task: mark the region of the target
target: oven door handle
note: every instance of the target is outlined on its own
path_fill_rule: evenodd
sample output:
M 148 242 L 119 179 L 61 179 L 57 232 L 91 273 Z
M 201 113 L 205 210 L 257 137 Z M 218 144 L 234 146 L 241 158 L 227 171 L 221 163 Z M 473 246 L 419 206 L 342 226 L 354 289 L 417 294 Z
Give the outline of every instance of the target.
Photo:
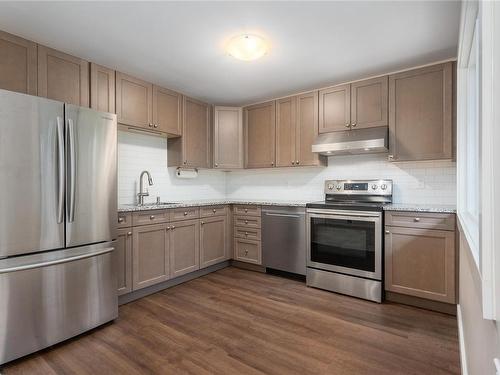
M 365 217 L 380 218 L 382 213 L 376 212 L 362 212 L 342 210 L 322 210 L 310 209 L 306 212 L 312 216 L 318 216 L 319 213 L 323 217 L 341 217 L 339 216 L 346 217 L 356 217 L 365 218 Z
M 364 216 L 342 215 L 338 215 L 316 214 L 308 214 L 309 219 L 310 218 L 332 219 L 343 220 L 360 221 L 369 222 L 373 222 L 377 223 L 377 222 L 381 221 L 381 218 L 376 216 Z

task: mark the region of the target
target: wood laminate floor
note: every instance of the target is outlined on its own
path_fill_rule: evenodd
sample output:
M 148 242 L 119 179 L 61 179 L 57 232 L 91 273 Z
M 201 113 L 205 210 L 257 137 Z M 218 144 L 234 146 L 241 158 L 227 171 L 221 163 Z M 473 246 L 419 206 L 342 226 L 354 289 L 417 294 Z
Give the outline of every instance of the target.
M 253 374 L 429 374 L 460 374 L 456 318 L 450 316 L 392 303 L 378 304 L 306 287 L 305 283 L 230 267 L 163 291 L 120 307 L 118 320 L 112 323 L 49 349 L 12 363 L 3 370 L 5 374 Z

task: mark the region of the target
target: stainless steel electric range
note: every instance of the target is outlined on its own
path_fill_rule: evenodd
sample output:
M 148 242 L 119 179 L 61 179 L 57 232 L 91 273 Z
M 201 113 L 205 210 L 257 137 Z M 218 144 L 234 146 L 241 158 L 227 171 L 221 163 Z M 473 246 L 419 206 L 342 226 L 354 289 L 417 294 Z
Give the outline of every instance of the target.
M 392 202 L 392 180 L 326 180 L 325 185 L 325 200 L 321 202 L 307 203 L 306 208 L 307 234 L 307 268 L 306 285 L 378 302 L 382 302 L 383 258 L 383 206 Z

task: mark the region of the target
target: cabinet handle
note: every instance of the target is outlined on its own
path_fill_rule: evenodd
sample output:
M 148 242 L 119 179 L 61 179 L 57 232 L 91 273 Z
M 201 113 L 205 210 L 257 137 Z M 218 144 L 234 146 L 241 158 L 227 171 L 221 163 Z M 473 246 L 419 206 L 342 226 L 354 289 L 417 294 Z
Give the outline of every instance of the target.
M 352 127 L 356 127 L 357 123 L 355 122 L 351 124 Z
M 216 213 L 216 209 L 211 210 L 214 212 L 212 213 Z
M 346 122 L 345 127 L 349 128 L 351 126 L 349 125 L 351 124 L 347 123 Z
M 248 232 L 245 232 L 245 236 L 248 236 Z
M 218 167 L 218 163 L 215 163 L 215 167 Z
M 293 165 L 296 163 L 293 161 L 290 163 Z
M 385 230 L 385 234 L 390 234 L 390 231 L 389 230 Z
M 245 255 L 248 255 L 248 250 L 245 249 L 244 252 Z
M 389 160 L 393 160 L 394 158 L 395 157 L 391 154 L 389 154 L 388 157 Z
M 118 220 L 119 224 L 120 223 L 124 222 L 124 218 L 123 217 L 119 217 Z
M 188 212 L 186 210 L 183 214 L 185 215 L 183 216 L 187 216 L 188 214 Z
M 130 230 L 128 233 L 127 231 L 127 236 L 131 236 L 132 234 L 132 233 Z
M 174 230 L 175 228 L 175 226 L 172 226 L 171 229 Z
M 184 165 L 187 164 L 187 160 L 186 159 L 183 163 Z
M 151 123 L 148 124 L 149 127 L 153 127 L 153 124 Z
M 201 225 L 204 225 L 205 222 L 203 221 L 201 221 Z
M 167 230 L 170 230 L 172 228 L 169 226 L 168 225 Z
M 158 125 L 156 124 L 153 125 L 154 128 L 158 128 Z
M 420 218 L 417 217 L 415 218 L 414 219 L 415 222 L 420 222 Z
M 248 220 L 245 220 L 245 224 L 248 224 Z
M 274 166 L 274 162 L 271 162 L 271 166 Z
M 154 217 L 156 216 L 152 215 L 150 216 L 150 220 L 152 220 L 156 218 Z
M 299 160 L 297 160 L 296 163 L 297 166 L 299 164 Z
M 247 207 L 246 209 L 245 207 L 244 212 L 247 213 L 248 211 Z

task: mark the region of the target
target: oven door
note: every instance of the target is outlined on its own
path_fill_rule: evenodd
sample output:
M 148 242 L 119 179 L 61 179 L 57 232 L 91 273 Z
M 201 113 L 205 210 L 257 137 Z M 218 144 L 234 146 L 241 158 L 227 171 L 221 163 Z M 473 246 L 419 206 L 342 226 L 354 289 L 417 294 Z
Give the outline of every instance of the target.
M 381 231 L 382 213 L 378 212 L 309 209 L 307 216 L 307 266 L 310 267 L 373 279 L 381 280 L 382 272 L 382 248 Z

